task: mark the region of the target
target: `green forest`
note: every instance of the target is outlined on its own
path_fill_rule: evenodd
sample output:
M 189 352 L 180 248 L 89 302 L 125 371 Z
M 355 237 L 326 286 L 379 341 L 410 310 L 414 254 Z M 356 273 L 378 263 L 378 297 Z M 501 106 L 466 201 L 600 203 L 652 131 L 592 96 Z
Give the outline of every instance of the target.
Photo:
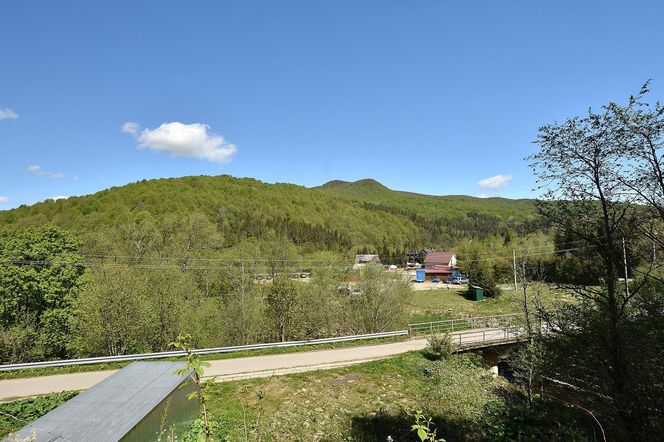
M 372 180 L 341 184 L 334 182 L 312 189 L 290 184 L 266 184 L 254 179 L 225 176 L 197 176 L 143 181 L 84 196 L 45 202 L 0 212 L 0 229 L 50 225 L 62 227 L 84 237 L 132 223 L 147 216 L 159 223 L 169 215 L 185 215 L 197 213 L 215 225 L 220 235 L 219 247 L 232 247 L 249 238 L 264 239 L 273 236 L 288 239 L 305 252 L 326 250 L 347 254 L 359 249 L 396 251 L 411 248 L 435 247 L 452 248 L 464 238 L 484 238 L 497 235 L 505 237 L 515 232 L 522 235 L 538 231 L 541 227 L 531 200 L 484 199 L 469 197 L 437 197 L 393 191 Z

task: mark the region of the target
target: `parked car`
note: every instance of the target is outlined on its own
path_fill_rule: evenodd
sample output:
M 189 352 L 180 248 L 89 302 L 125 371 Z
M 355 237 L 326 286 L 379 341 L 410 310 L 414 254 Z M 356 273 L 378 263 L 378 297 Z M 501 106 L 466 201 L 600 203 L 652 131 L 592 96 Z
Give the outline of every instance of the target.
M 300 274 L 300 278 L 307 278 L 309 277 L 309 273 L 305 272 L 304 272 Z
M 446 283 L 457 285 L 463 284 L 467 284 L 469 282 L 468 278 L 462 277 L 450 277 L 445 280 Z

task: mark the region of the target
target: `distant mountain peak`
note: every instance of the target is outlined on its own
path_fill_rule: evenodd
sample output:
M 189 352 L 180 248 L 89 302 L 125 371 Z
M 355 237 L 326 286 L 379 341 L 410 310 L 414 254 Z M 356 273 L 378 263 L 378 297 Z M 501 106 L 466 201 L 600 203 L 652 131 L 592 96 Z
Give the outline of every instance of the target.
M 365 187 L 375 187 L 383 189 L 388 189 L 388 188 L 376 180 L 374 179 L 368 178 L 366 179 L 362 179 L 351 183 L 352 186 Z
M 350 184 L 350 182 L 342 180 L 332 180 L 325 183 L 318 187 L 322 188 L 326 188 L 337 187 L 346 185 Z
M 318 188 L 338 188 L 342 187 L 355 188 L 374 188 L 386 190 L 390 190 L 388 188 L 376 180 L 371 178 L 363 179 L 351 182 L 342 180 L 332 180 L 327 182 Z

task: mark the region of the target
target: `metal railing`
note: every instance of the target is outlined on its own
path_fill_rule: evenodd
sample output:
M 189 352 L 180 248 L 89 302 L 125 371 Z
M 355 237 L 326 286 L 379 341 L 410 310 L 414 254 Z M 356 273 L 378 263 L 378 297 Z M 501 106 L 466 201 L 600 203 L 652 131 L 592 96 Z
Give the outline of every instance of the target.
M 502 315 L 496 315 L 480 317 L 472 317 L 468 318 L 417 323 L 408 324 L 408 331 L 410 335 L 445 333 L 486 328 L 496 328 L 515 327 L 523 318 L 523 314 L 504 314 Z
M 498 344 L 518 342 L 524 334 L 524 330 L 519 328 L 500 328 L 498 329 L 486 329 L 455 333 L 452 337 L 452 342 L 458 345 L 459 350 L 468 350 L 474 348 L 478 348 L 497 345 Z
M 271 348 L 277 348 L 314 345 L 381 338 L 404 336 L 409 334 L 408 330 L 399 330 L 401 331 L 384 332 L 368 334 L 308 340 L 267 343 L 200 349 L 193 350 L 194 353 L 202 355 L 233 352 L 247 350 L 255 350 Z M 186 356 L 186 352 L 182 351 L 166 351 L 162 352 L 124 355 L 118 356 L 98 357 L 64 360 L 12 364 L 6 365 L 0 365 L 0 371 L 8 371 L 37 368 L 70 366 L 140 360 L 168 358 Z
M 234 352 L 248 350 L 305 346 L 392 337 L 455 332 L 467 332 L 465 333 L 455 333 L 453 340 L 465 349 L 469 344 L 478 345 L 484 345 L 493 342 L 516 340 L 520 334 L 519 323 L 523 316 L 519 314 L 507 314 L 490 316 L 409 324 L 407 330 L 308 340 L 266 343 L 192 350 L 194 353 L 202 355 Z M 165 351 L 161 352 L 102 357 L 97 357 L 0 365 L 0 371 L 10 371 L 26 369 L 96 364 L 129 361 L 170 358 L 187 356 L 185 351 Z

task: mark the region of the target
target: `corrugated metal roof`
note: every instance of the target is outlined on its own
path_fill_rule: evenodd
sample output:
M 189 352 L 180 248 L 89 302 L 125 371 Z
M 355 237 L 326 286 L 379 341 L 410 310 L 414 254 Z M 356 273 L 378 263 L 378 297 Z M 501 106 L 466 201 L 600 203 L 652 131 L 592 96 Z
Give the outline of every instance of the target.
M 449 265 L 450 262 L 455 255 L 453 252 L 442 252 L 432 251 L 427 253 L 424 259 L 424 264 L 426 265 L 430 264 L 433 265 L 440 264 L 445 265 Z
M 23 428 L 14 437 L 25 438 L 30 436 L 33 430 L 36 436 L 35 442 L 59 442 L 118 441 L 140 422 L 145 416 L 184 382 L 188 378 L 173 373 L 186 365 L 182 362 L 134 362 Z
M 380 262 L 380 260 L 379 255 L 373 254 L 357 254 L 355 260 L 355 264 L 369 263 L 372 262 Z

